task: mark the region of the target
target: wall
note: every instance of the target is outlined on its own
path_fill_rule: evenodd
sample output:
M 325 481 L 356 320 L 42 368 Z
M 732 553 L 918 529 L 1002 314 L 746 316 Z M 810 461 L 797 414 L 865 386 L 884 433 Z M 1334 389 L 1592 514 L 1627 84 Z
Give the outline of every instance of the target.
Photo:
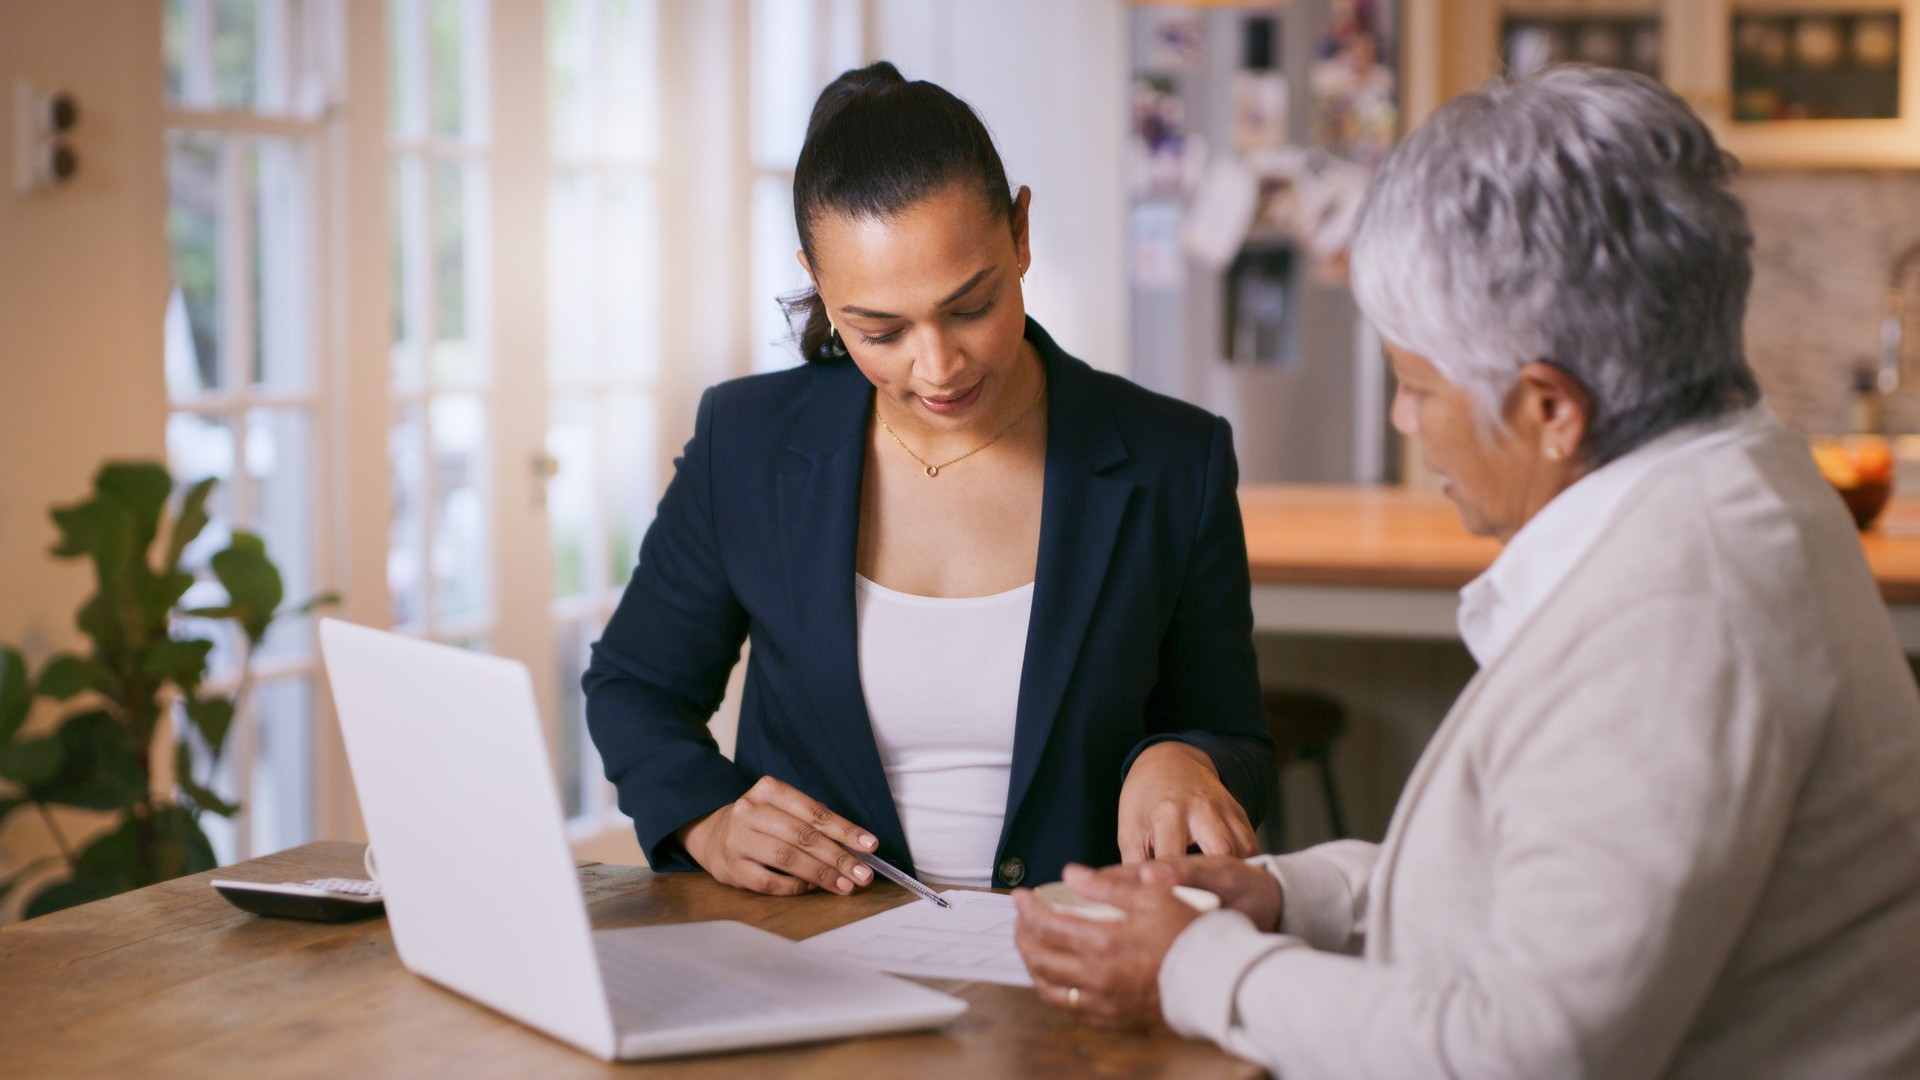
M 0 641 L 24 648 L 33 664 L 55 648 L 77 645 L 71 616 L 89 587 L 85 566 L 46 558 L 55 535 L 46 510 L 82 496 L 104 457 L 163 457 L 165 404 L 159 336 L 168 278 L 163 220 L 165 195 L 161 139 L 160 4 L 102 0 L 11 0 L 0 7 L 0 529 Z M 13 83 L 19 78 L 76 95 L 82 113 L 75 140 L 81 159 L 80 173 L 64 190 L 22 197 L 13 190 Z M 43 823 L 17 813 L 0 832 L 0 879 L 20 860 L 48 851 Z
M 1920 173 L 1897 171 L 1752 171 L 1737 178 L 1733 189 L 1747 203 L 1755 235 L 1755 273 L 1746 326 L 1746 351 L 1774 411 L 1785 420 L 1808 431 L 1845 430 L 1853 368 L 1877 363 L 1883 299 L 1892 265 L 1904 248 L 1920 241 Z M 1920 432 L 1920 273 L 1907 279 L 1909 312 L 1906 345 L 1906 383 L 1887 403 L 1887 419 L 1895 432 Z

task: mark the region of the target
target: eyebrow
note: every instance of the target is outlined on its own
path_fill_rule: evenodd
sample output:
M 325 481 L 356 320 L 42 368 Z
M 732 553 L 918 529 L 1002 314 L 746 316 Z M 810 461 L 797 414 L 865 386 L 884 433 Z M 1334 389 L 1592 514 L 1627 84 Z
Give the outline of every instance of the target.
M 994 267 L 989 267 L 978 272 L 939 302 L 937 306 L 943 306 L 953 303 L 966 295 L 994 272 Z M 868 309 L 852 305 L 845 305 L 840 310 L 844 313 L 875 319 L 901 319 L 900 315 Z

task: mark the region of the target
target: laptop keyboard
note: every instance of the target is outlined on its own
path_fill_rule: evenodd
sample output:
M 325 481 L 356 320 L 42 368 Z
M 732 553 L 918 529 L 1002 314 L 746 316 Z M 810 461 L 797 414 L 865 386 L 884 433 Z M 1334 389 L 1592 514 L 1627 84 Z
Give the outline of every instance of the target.
M 625 943 L 603 942 L 598 949 L 602 977 L 618 1030 L 622 1033 L 671 1027 L 692 1026 L 770 1016 L 781 1010 L 745 984 L 659 954 L 638 941 L 623 949 Z

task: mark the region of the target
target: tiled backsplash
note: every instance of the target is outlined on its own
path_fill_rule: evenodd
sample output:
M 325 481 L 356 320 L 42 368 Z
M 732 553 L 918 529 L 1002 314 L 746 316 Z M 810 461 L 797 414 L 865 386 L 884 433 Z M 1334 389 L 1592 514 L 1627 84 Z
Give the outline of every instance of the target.
M 1738 177 L 1733 188 L 1748 206 L 1756 238 L 1754 279 L 1746 323 L 1747 355 L 1776 415 L 1806 431 L 1842 431 L 1848 428 L 1854 368 L 1877 365 L 1883 300 L 1893 262 L 1907 245 L 1920 240 L 1920 172 L 1872 171 L 1754 171 Z M 1885 404 L 1885 420 L 1891 432 L 1920 432 L 1920 271 L 1908 279 L 1909 301 L 1902 386 Z

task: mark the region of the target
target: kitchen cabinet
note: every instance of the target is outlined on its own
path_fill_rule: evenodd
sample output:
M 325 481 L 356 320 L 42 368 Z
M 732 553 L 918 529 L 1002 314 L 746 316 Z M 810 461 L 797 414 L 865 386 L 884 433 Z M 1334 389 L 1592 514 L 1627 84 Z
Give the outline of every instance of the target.
M 1749 168 L 1920 167 L 1920 0 L 1442 0 L 1436 44 L 1443 53 L 1433 65 L 1445 98 L 1470 89 L 1504 68 L 1515 45 L 1522 56 L 1537 56 L 1550 47 L 1558 59 L 1594 55 L 1615 66 L 1649 70 L 1690 103 L 1705 118 L 1718 140 Z

